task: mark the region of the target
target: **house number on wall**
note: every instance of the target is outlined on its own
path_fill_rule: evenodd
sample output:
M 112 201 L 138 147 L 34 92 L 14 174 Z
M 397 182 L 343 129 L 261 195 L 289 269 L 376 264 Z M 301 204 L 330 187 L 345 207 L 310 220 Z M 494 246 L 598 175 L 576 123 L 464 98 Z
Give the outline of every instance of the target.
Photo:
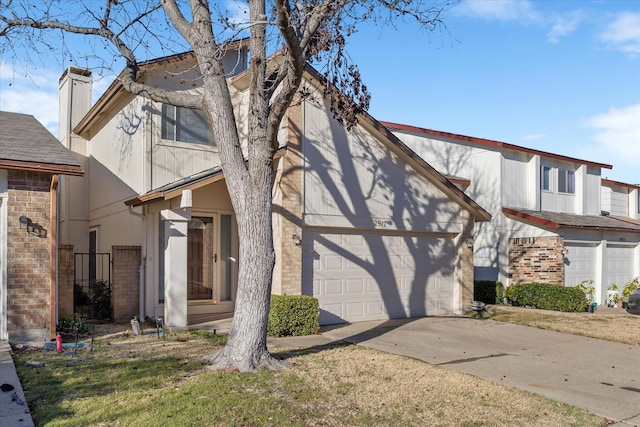
M 385 228 L 392 222 L 388 220 L 387 220 L 373 219 L 373 223 L 375 228 Z

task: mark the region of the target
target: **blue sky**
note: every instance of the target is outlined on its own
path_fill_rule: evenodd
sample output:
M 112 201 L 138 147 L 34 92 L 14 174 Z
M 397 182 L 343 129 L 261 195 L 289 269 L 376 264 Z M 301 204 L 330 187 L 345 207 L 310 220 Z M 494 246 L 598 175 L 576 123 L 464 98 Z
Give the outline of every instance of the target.
M 413 25 L 401 25 L 396 30 L 371 25 L 362 28 L 349 42 L 350 57 L 358 64 L 372 96 L 370 112 L 377 119 L 501 141 L 550 152 L 613 165 L 613 170 L 603 170 L 603 176 L 628 183 L 640 183 L 640 0 L 565 1 L 489 0 L 470 0 L 461 2 L 443 16 L 447 29 L 433 33 L 422 32 Z M 0 67 L 0 110 L 33 114 L 56 135 L 58 118 L 57 81 L 64 68 L 59 60 L 43 60 L 30 65 L 37 72 L 26 78 L 24 68 L 16 68 L 3 58 Z M 107 77 L 94 84 L 94 98 L 100 95 L 111 80 Z

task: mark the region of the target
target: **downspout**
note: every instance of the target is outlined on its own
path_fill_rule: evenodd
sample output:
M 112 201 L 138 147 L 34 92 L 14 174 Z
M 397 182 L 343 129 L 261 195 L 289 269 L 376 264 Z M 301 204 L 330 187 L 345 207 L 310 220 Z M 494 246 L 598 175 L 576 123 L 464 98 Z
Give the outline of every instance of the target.
M 57 242 L 58 244 L 57 227 L 58 196 L 57 192 L 59 181 L 58 175 L 54 174 L 51 179 L 50 194 L 51 199 L 50 208 L 50 232 L 49 236 L 50 248 L 50 293 L 49 297 L 50 305 L 50 338 L 52 339 L 56 337 L 57 317 L 57 307 L 58 259 Z
M 132 206 L 128 206 L 128 213 L 142 220 L 142 232 L 141 259 L 139 270 L 139 312 L 138 317 L 142 322 L 146 318 L 145 309 L 146 272 L 146 246 L 147 242 L 146 217 L 144 214 L 144 205 L 142 207 L 143 213 L 139 213 L 134 211 Z

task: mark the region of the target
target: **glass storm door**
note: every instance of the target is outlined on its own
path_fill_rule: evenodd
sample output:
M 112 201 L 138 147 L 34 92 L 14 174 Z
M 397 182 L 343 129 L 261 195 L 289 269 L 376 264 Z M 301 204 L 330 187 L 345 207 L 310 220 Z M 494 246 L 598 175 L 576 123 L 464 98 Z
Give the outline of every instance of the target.
M 187 248 L 187 298 L 189 301 L 200 300 L 215 300 L 217 297 L 216 287 L 215 268 L 217 255 L 214 248 L 214 218 L 210 217 L 192 217 L 188 225 Z

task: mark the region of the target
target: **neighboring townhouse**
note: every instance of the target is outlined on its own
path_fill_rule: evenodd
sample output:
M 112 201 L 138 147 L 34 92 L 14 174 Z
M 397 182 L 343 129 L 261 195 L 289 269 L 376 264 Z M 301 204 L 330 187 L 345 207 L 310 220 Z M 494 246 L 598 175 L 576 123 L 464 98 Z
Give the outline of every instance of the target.
M 274 294 L 307 294 L 319 298 L 321 324 L 460 313 L 473 298 L 473 234 L 476 221 L 489 221 L 490 215 L 369 115 L 360 114 L 357 125 L 348 132 L 333 118 L 319 82 L 322 78 L 308 66 L 302 83 L 309 95 L 290 106 L 279 132 L 280 149 L 275 158 L 276 179 L 273 194 L 276 261 L 273 286 Z M 162 316 L 169 327 L 181 328 L 219 314 L 232 313 L 235 304 L 238 263 L 238 241 L 235 217 L 220 165 L 217 147 L 201 112 L 165 105 L 126 93 L 116 80 L 93 106 L 82 111 L 91 93 L 90 71 L 70 68 L 61 77 L 61 139 L 85 159 L 86 179 L 67 180 L 74 189 L 61 218 L 66 248 L 78 253 L 110 253 L 113 261 L 113 306 L 115 320 L 126 320 L 135 316 Z M 187 53 L 149 61 L 141 66 L 141 79 L 159 87 L 199 90 L 200 81 L 193 56 Z M 245 69 L 247 50 L 241 45 L 227 54 L 228 71 L 241 134 L 246 128 L 248 74 Z
M 475 280 L 496 280 L 504 284 L 542 282 L 573 286 L 586 280 L 593 280 L 596 291 L 596 299 L 600 304 L 605 301 L 608 288 L 613 284 L 623 285 L 640 275 L 640 223 L 623 219 L 638 219 L 638 186 L 612 182 L 601 178 L 602 170 L 613 166 L 536 150 L 507 143 L 394 123 L 381 122 L 414 151 L 440 172 L 470 180 L 464 191 L 492 214 L 492 221 L 477 224 L 474 252 Z
M 69 150 L 65 149 L 55 137 L 31 115 L 0 111 L 0 340 L 8 340 L 12 342 L 45 341 L 55 336 L 56 329 L 57 249 L 57 226 L 58 186 L 61 175 L 82 176 L 83 172 L 80 165 Z

